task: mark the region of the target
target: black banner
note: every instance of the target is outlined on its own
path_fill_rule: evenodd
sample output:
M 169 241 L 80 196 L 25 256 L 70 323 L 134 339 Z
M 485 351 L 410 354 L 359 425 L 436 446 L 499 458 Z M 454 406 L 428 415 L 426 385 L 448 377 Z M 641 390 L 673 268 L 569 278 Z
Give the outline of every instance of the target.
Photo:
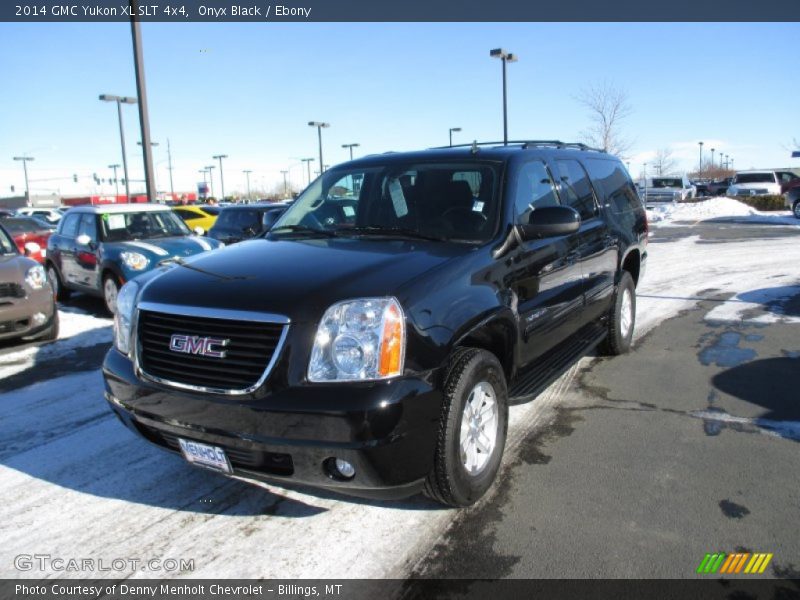
M 562 0 L 555 2 L 531 0 L 404 0 L 389 2 L 378 0 L 289 0 L 273 3 L 269 0 L 139 0 L 132 9 L 127 0 L 89 0 L 76 2 L 68 0 L 6 0 L 0 4 L 0 21 L 15 22 L 108 22 L 129 20 L 133 14 L 142 22 L 444 22 L 587 22 L 637 21 L 678 22 L 728 21 L 775 22 L 800 21 L 800 11 L 795 0 L 672 0 L 665 2 L 638 0 Z
M 157 580 L 149 579 L 101 580 L 0 580 L 0 598 L 7 600 L 269 600 L 305 600 L 311 598 L 321 598 L 329 600 L 407 600 L 445 598 L 479 600 L 512 598 L 517 599 L 580 600 L 584 599 L 611 600 L 717 600 L 753 600 L 766 599 L 789 600 L 800 598 L 800 580 L 777 580 L 755 577 L 731 579 L 661 580 L 465 580 L 461 579 L 369 580 L 233 580 L 189 579 Z

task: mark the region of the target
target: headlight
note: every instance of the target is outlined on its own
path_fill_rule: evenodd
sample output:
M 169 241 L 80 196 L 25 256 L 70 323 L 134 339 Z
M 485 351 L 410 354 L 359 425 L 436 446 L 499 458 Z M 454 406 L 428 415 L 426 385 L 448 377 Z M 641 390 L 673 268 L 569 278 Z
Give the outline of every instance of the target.
M 37 290 L 42 288 L 46 282 L 46 275 L 44 269 L 41 265 L 37 265 L 28 269 L 28 270 L 25 276 L 25 281 L 31 289 Z
M 309 380 L 315 382 L 369 380 L 385 379 L 402 374 L 405 348 L 405 318 L 399 302 L 394 298 L 366 298 L 335 303 L 326 311 L 318 327 L 311 356 L 308 374 Z
M 123 354 L 128 355 L 131 348 L 131 327 L 132 319 L 135 307 L 135 301 L 140 286 L 134 281 L 130 281 L 123 285 L 118 294 L 117 301 L 117 308 L 114 320 L 114 338 L 116 348 Z
M 149 259 L 144 255 L 137 252 L 125 251 L 120 254 L 121 261 L 129 268 L 133 270 L 138 271 L 146 269 L 149 263 Z

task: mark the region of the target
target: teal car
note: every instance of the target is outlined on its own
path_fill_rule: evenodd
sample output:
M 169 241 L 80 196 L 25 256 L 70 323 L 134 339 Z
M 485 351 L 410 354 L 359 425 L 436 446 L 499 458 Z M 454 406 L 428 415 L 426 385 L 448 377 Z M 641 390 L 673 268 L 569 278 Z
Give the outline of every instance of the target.
M 216 240 L 194 235 L 170 207 L 154 204 L 129 204 L 125 205 L 83 206 L 70 209 L 60 221 L 58 229 L 48 240 L 45 266 L 58 300 L 66 301 L 73 290 L 102 297 L 109 312 L 115 313 L 118 290 L 124 283 L 154 268 L 166 260 L 184 258 L 225 246 Z

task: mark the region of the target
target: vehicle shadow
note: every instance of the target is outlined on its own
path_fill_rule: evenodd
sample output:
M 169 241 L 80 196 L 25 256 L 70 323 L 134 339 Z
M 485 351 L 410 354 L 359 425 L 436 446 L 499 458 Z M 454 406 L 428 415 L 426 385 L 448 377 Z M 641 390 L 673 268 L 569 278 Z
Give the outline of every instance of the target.
M 738 301 L 754 303 L 762 305 L 764 310 L 780 316 L 800 316 L 800 285 L 789 285 L 758 289 L 740 293 L 736 297 Z

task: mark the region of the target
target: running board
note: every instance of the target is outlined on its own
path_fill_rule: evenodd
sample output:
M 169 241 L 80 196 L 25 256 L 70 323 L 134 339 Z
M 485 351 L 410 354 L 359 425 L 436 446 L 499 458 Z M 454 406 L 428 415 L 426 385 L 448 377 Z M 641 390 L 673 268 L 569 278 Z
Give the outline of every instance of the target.
M 509 390 L 509 405 L 521 404 L 530 401 L 564 373 L 577 361 L 596 347 L 607 336 L 607 328 L 605 324 L 594 323 L 584 327 L 569 338 L 548 352 L 525 370 L 517 374 Z

